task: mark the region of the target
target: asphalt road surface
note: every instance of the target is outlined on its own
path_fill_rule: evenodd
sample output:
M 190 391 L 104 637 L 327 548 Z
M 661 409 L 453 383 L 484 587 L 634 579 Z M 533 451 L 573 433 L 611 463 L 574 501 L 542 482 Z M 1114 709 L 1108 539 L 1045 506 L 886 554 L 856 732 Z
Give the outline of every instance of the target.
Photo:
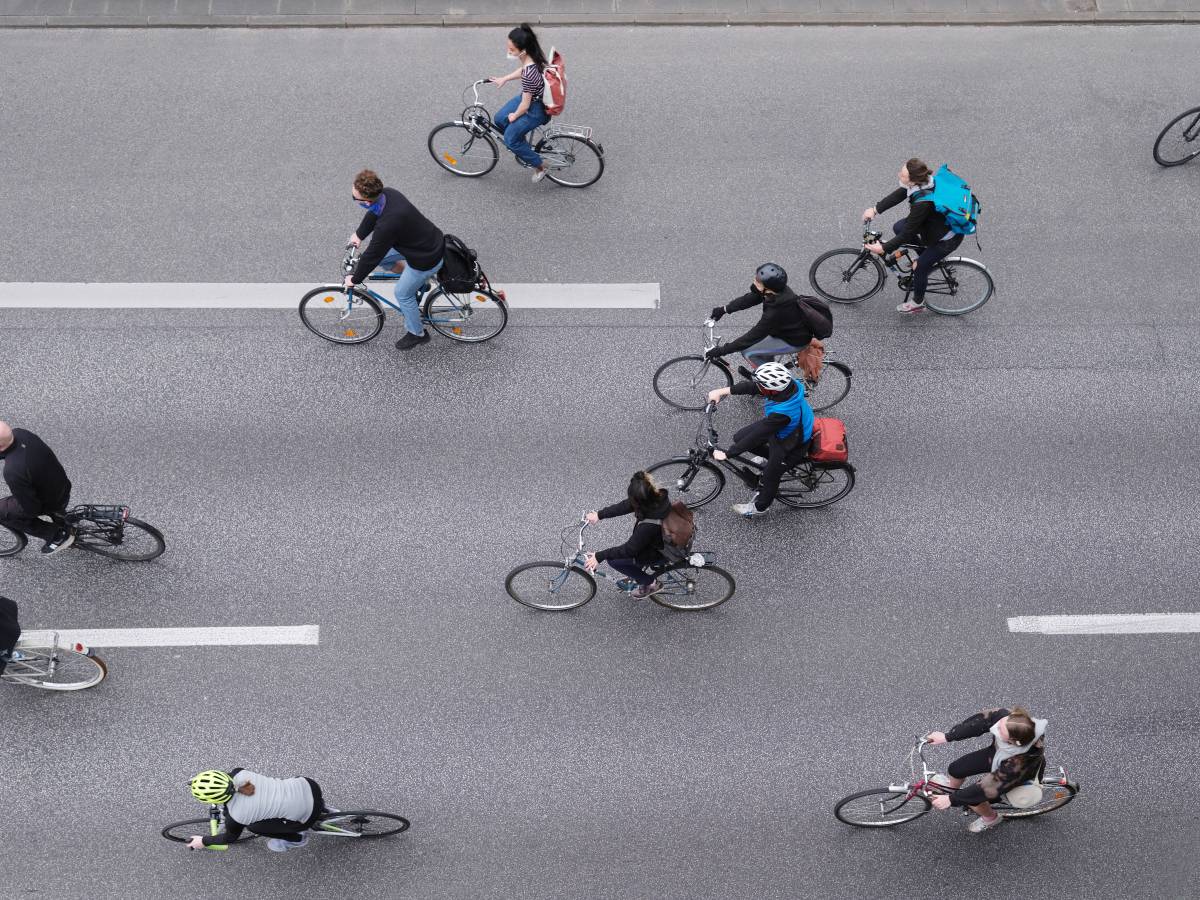
M 435 168 L 423 144 L 429 127 L 458 113 L 460 86 L 505 69 L 503 30 L 0 32 L 0 281 L 325 281 L 357 214 L 348 195 L 354 172 L 371 164 L 442 226 L 475 244 L 496 281 L 661 282 L 658 311 L 520 311 L 498 340 L 475 349 L 438 340 L 403 357 L 391 348 L 396 326 L 364 348 L 323 345 L 288 311 L 0 310 L 4 419 L 40 432 L 69 467 L 78 500 L 124 502 L 167 533 L 169 553 L 150 565 L 112 565 L 77 552 L 2 561 L 2 592 L 20 602 L 25 628 L 319 624 L 318 647 L 109 649 L 110 679 L 91 692 L 58 696 L 2 685 L 0 896 L 9 897 L 836 897 L 1185 897 L 1195 892 L 1198 712 L 1196 635 L 1052 636 L 1008 633 L 1010 615 L 1197 611 L 1196 474 L 1200 459 L 1195 243 L 1200 165 L 1160 171 L 1149 155 L 1158 128 L 1195 102 L 1200 65 L 1188 27 L 1028 29 L 560 29 L 545 36 L 569 55 L 571 123 L 592 124 L 608 155 L 605 177 L 587 192 L 532 184 L 508 157 L 484 180 L 459 181 Z M 582 510 L 619 499 L 632 470 L 687 448 L 697 421 L 663 407 L 648 385 L 659 362 L 696 346 L 706 310 L 744 290 L 757 263 L 774 258 L 800 283 L 818 252 L 855 243 L 858 213 L 893 187 L 898 165 L 912 153 L 963 171 L 985 203 L 981 251 L 1000 293 L 965 319 L 900 319 L 895 290 L 837 314 L 835 350 L 856 372 L 842 407 L 860 483 L 837 507 L 742 522 L 727 510 L 736 488 L 700 515 L 700 543 L 739 578 L 737 596 L 712 614 L 680 615 L 606 590 L 575 614 L 537 614 L 507 599 L 502 579 L 517 562 L 558 556 L 558 531 Z M 892 832 L 853 832 L 831 815 L 841 795 L 902 777 L 911 736 L 1009 702 L 1051 719 L 1047 756 L 1084 785 L 1065 810 L 976 837 L 958 814 L 935 814 Z M 195 770 L 235 765 L 317 778 L 332 804 L 401 811 L 414 826 L 397 839 L 347 846 L 327 840 L 282 856 L 255 845 L 196 855 L 157 837 L 163 824 L 203 812 L 184 786 Z M 756 413 L 732 400 L 717 419 L 725 436 Z M 721 323 L 729 338 L 753 322 L 745 313 Z M 938 51 L 970 62 L 941 69 L 929 62 Z M 612 522 L 597 541 L 622 540 L 628 523 Z

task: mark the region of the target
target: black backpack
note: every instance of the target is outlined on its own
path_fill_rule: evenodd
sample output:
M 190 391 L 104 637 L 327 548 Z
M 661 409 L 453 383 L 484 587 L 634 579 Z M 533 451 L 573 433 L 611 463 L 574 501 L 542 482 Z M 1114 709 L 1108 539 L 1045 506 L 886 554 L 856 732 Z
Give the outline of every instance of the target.
M 814 337 L 820 340 L 830 337 L 833 330 L 832 312 L 830 306 L 824 301 L 815 297 L 804 295 L 797 295 L 796 299 L 799 307 L 808 322 Z
M 448 293 L 468 293 L 485 282 L 485 277 L 479 265 L 476 252 L 470 248 L 459 238 L 446 233 L 444 247 L 444 263 L 438 274 L 438 279 L 441 285 Z

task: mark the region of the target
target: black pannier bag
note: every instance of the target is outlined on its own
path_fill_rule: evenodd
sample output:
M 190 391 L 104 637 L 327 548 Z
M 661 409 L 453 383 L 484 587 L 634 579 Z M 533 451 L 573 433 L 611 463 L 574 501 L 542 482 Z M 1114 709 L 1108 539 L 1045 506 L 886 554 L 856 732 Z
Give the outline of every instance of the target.
M 444 263 L 438 274 L 438 280 L 445 291 L 453 293 L 467 293 L 484 284 L 486 280 L 478 262 L 476 251 L 472 250 L 459 238 L 451 234 L 445 234 Z

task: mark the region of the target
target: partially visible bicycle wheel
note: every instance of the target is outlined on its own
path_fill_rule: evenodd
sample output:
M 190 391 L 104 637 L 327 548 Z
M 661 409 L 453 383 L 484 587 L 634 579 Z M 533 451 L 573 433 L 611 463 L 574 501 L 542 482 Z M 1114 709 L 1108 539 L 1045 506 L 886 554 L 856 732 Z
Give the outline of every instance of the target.
M 985 266 L 972 260 L 960 257 L 951 257 L 940 261 L 930 275 L 924 304 L 934 312 L 943 315 L 962 315 L 978 309 L 990 299 L 994 292 L 994 283 Z
M 527 563 L 516 568 L 507 576 L 505 584 L 506 590 L 513 599 L 526 606 L 545 611 L 564 611 L 580 607 L 592 599 L 596 592 L 596 581 L 590 574 L 575 566 L 565 567 L 562 562 L 547 562 Z
M 604 170 L 604 158 L 602 148 L 590 140 L 577 135 L 559 134 L 543 138 L 533 149 L 542 158 L 550 180 L 560 185 L 579 188 L 589 186 L 599 180 Z
M 670 360 L 660 366 L 653 376 L 653 389 L 662 400 L 676 409 L 697 411 L 705 408 L 708 391 L 723 387 L 732 387 L 733 379 L 729 370 L 721 364 L 698 355 L 689 355 Z
M 27 539 L 24 533 L 11 529 L 6 526 L 0 526 L 0 557 L 12 556 L 21 552 L 27 544 Z
M 324 286 L 315 289 L 306 294 L 299 303 L 299 313 L 303 323 L 311 332 L 329 341 L 340 344 L 362 344 L 377 336 L 383 328 L 385 314 L 379 303 L 363 291 L 356 289 L 350 294 L 340 287 Z
M 718 567 L 710 565 L 695 566 L 686 561 L 670 567 L 657 575 L 657 579 L 663 587 L 661 591 L 650 596 L 659 605 L 677 610 L 700 610 L 711 609 L 723 603 L 733 595 L 736 585 L 733 576 Z
M 805 381 L 806 392 L 810 405 L 815 413 L 830 409 L 846 397 L 851 387 L 851 369 L 843 363 L 828 360 L 823 363 L 819 380 L 815 383 Z
M 841 800 L 834 808 L 834 815 L 843 823 L 858 827 L 890 827 L 914 820 L 929 811 L 931 807 L 930 800 L 920 795 L 909 797 L 907 792 L 897 792 L 882 787 L 853 794 Z
M 473 128 L 458 122 L 448 122 L 434 128 L 428 136 L 427 145 L 432 158 L 445 170 L 463 177 L 479 177 L 488 173 L 495 167 L 499 159 L 499 149 L 491 134 L 480 130 L 479 125 Z
M 507 305 L 491 288 L 476 289 L 466 293 L 452 293 L 439 286 L 428 295 L 422 304 L 422 314 L 430 326 L 441 335 L 456 341 L 471 343 L 481 343 L 494 337 L 505 329 L 508 319 Z
M 708 462 L 695 464 L 687 457 L 680 457 L 652 464 L 645 471 L 654 475 L 656 482 L 669 490 L 674 498 L 682 500 L 686 506 L 693 509 L 701 507 L 712 501 L 719 495 L 725 484 L 725 475 L 718 467 Z
M 1165 167 L 1171 167 L 1180 165 L 1200 156 L 1200 108 L 1194 108 L 1181 114 L 1171 121 L 1160 133 L 1154 144 L 1153 155 L 1156 162 Z
M 883 264 L 873 255 L 857 250 L 847 248 L 830 251 L 817 258 L 810 268 L 809 279 L 812 286 L 821 297 L 833 302 L 848 304 L 862 302 L 879 292 L 885 283 L 886 274 Z
M 76 523 L 76 538 L 74 546 L 105 557 L 122 561 L 151 561 L 165 552 L 165 539 L 161 532 L 146 522 L 131 517 L 124 520 L 123 526 L 114 529 L 111 523 L 82 519 Z
M 206 818 L 198 818 L 175 823 L 166 827 L 161 830 L 161 835 L 171 841 L 186 843 L 191 840 L 194 835 L 206 836 L 210 834 L 210 820 Z M 255 833 L 248 830 L 243 832 L 241 836 L 235 840 L 230 840 L 229 843 L 244 843 L 259 837 Z
M 855 470 L 849 465 L 824 466 L 806 461 L 784 473 L 779 484 L 777 499 L 786 505 L 797 508 L 817 508 L 833 504 L 843 498 L 853 489 L 855 481 Z
M 314 830 L 318 830 L 333 834 L 363 838 L 381 837 L 400 833 L 409 829 L 411 822 L 402 816 L 374 811 L 341 811 L 323 815 L 314 826 Z
M 1027 818 L 1041 815 L 1064 806 L 1074 798 L 1079 790 L 1079 785 L 1071 781 L 1064 784 L 1057 780 L 1046 778 L 1042 780 L 1042 800 L 1033 806 L 1021 808 L 1011 806 L 1007 804 L 996 804 L 996 808 L 1000 815 L 1006 818 Z
M 107 667 L 101 659 L 72 649 L 60 647 L 53 650 L 40 648 L 20 649 L 14 651 L 14 657 L 5 674 L 5 679 L 36 688 L 55 691 L 73 691 L 86 689 L 98 684 L 107 676 Z

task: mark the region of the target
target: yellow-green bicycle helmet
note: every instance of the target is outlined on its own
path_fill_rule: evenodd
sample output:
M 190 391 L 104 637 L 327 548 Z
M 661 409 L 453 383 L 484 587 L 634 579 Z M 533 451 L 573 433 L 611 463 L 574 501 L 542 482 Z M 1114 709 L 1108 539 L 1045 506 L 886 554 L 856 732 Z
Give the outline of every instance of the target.
M 234 792 L 233 779 L 226 772 L 214 770 L 208 770 L 195 775 L 190 782 L 191 792 L 196 799 L 205 803 L 224 803 L 232 797 Z

